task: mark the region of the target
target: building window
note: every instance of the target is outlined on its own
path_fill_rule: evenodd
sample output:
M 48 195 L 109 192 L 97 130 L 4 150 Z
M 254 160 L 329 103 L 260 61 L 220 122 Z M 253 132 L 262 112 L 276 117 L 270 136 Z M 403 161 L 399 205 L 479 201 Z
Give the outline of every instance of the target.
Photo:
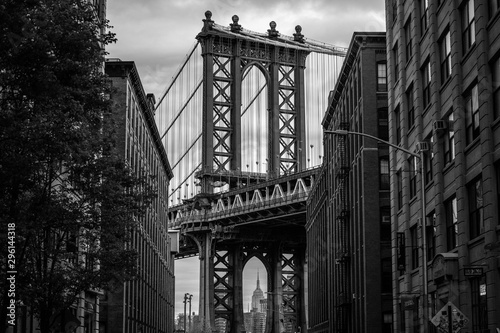
M 391 207 L 389 206 L 381 206 L 380 209 L 381 227 L 380 234 L 381 234 L 380 238 L 382 242 L 388 242 L 389 245 L 391 241 Z
M 462 24 L 462 33 L 463 55 L 471 48 L 475 41 L 475 29 L 474 6 L 474 0 L 468 0 L 462 8 L 461 10 Z
M 415 269 L 419 267 L 419 256 L 418 235 L 418 230 L 417 225 L 415 225 L 410 228 L 410 232 L 411 252 L 411 270 Z
M 483 276 L 471 279 L 470 281 L 471 285 L 471 297 L 472 319 L 472 330 L 476 332 L 488 332 L 487 300 L 487 289 L 486 278 L 483 274 Z
M 398 197 L 397 198 L 397 204 L 398 210 L 402 208 L 403 202 L 402 180 L 402 174 L 401 170 L 398 170 L 396 174 L 397 190 Z
M 433 143 L 434 139 L 431 135 L 426 141 L 430 143 L 430 147 L 429 151 L 424 154 L 425 172 L 425 184 L 429 184 L 433 179 L 433 160 L 434 156 L 433 149 Z
M 465 101 L 466 133 L 466 144 L 470 144 L 475 139 L 479 136 L 480 131 L 479 124 L 479 114 L 478 93 L 478 89 L 476 83 L 469 91 L 465 97 Z
M 488 1 L 489 7 L 489 18 L 491 19 L 496 13 L 500 8 L 500 0 L 490 0 Z
M 495 119 L 499 117 L 500 115 L 500 58 L 498 58 L 491 64 L 492 80 L 493 102 L 494 115 Z
M 394 82 L 397 82 L 399 79 L 399 47 L 398 43 L 396 43 L 393 49 L 394 69 Z
M 430 86 L 431 88 L 431 70 L 430 61 L 426 61 L 426 62 L 423 67 L 421 72 L 422 74 L 422 79 L 423 101 L 423 105 L 424 109 L 428 107 L 430 105 L 431 99 Z
M 380 108 L 382 109 L 378 109 L 378 137 L 382 139 L 387 141 L 389 139 L 388 126 L 388 112 L 387 108 Z
M 384 157 L 379 160 L 380 166 L 380 190 L 389 190 L 390 188 L 389 175 L 389 161 L 387 157 Z
M 481 178 L 478 178 L 468 185 L 469 211 L 469 226 L 470 240 L 478 236 L 484 232 L 483 207 L 483 195 L 482 182 Z
M 447 247 L 447 251 L 450 251 L 457 247 L 458 243 L 458 227 L 457 206 L 457 202 L 456 197 L 454 197 L 444 202 L 445 213 L 446 223 Z
M 454 116 L 452 111 L 448 116 L 447 121 L 448 130 L 443 142 L 444 142 L 444 159 L 445 165 L 446 165 L 452 162 L 455 158 L 455 147 L 454 124 Z
M 412 156 L 412 157 L 409 158 L 410 173 L 410 198 L 412 198 L 416 196 L 417 192 L 417 180 L 418 168 L 417 163 L 418 163 L 416 158 Z
M 444 84 L 451 74 L 451 40 L 450 33 L 448 30 L 442 38 L 439 43 L 440 50 L 441 72 L 441 83 Z
M 406 98 L 408 114 L 408 130 L 409 130 L 414 126 L 415 122 L 415 117 L 414 96 L 414 92 L 413 85 L 410 85 L 410 86 L 406 93 Z
M 434 257 L 436 253 L 436 217 L 435 212 L 433 212 L 427 216 L 426 232 L 427 248 L 427 260 L 432 260 Z
M 410 24 L 411 22 L 411 17 L 410 17 L 404 27 L 405 38 L 406 48 L 406 62 L 409 62 L 413 54 L 412 42 L 411 33 L 411 28 Z
M 405 233 L 403 232 L 397 232 L 397 270 L 402 274 L 405 272 L 406 268 L 406 244 Z
M 386 63 L 377 63 L 377 91 L 384 92 L 388 91 L 387 90 L 387 67 Z
M 420 1 L 421 25 L 421 34 L 424 35 L 428 27 L 428 22 L 429 10 L 428 12 L 429 6 L 429 0 L 422 0 Z
M 396 138 L 396 144 L 401 144 L 401 122 L 399 106 L 397 106 L 394 112 L 396 128 L 396 134 L 395 132 Z

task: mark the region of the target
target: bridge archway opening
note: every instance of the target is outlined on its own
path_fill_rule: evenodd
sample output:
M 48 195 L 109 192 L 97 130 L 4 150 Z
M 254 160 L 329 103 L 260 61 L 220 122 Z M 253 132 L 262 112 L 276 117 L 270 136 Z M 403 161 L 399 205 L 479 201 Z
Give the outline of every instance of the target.
M 244 312 L 247 313 L 252 311 L 256 311 L 266 313 L 266 308 L 267 304 L 260 304 L 260 299 L 267 299 L 268 283 L 268 270 L 261 260 L 255 256 L 252 256 L 245 264 L 243 271 L 243 302 Z
M 268 166 L 269 118 L 268 89 L 268 81 L 264 72 L 258 64 L 254 63 L 244 68 L 241 85 L 241 152 L 241 165 L 242 171 L 260 173 L 266 173 Z

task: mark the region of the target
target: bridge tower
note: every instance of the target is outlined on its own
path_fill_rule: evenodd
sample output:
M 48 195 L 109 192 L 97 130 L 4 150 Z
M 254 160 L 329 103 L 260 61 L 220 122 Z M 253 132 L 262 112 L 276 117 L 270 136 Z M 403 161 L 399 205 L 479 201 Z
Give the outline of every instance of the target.
M 296 32 L 292 38 L 282 38 L 276 28 L 276 22 L 271 22 L 267 35 L 248 32 L 238 24 L 239 19 L 235 14 L 229 27 L 218 26 L 211 18 L 213 13 L 206 11 L 202 30 L 196 37 L 202 46 L 203 68 L 203 117 L 202 140 L 202 168 L 196 174 L 201 186 L 201 192 L 192 200 L 197 207 L 213 204 L 215 182 L 222 181 L 231 189 L 238 189 L 242 180 L 248 185 L 256 184 L 268 178 L 275 178 L 304 170 L 306 165 L 304 81 L 305 59 L 311 51 L 305 43 L 300 26 L 296 26 Z M 197 244 L 200 261 L 200 318 L 215 331 L 216 326 L 225 325 L 224 332 L 244 332 L 242 284 L 242 274 L 245 263 L 253 257 L 259 258 L 268 270 L 268 333 L 294 332 L 305 326 L 305 314 L 303 294 L 305 238 L 291 239 L 299 233 L 306 234 L 302 227 L 301 232 L 292 225 L 289 239 L 261 235 L 257 236 L 248 233 L 237 241 L 227 241 L 220 223 L 212 222 L 183 227 L 183 232 Z M 267 169 L 265 175 L 254 172 L 245 172 L 242 162 L 242 82 L 246 73 L 253 66 L 257 67 L 265 78 L 267 86 Z M 239 238 L 244 234 L 240 231 Z
M 242 137 L 242 97 L 241 88 L 244 75 L 252 66 L 256 66 L 266 78 L 268 90 L 268 129 L 267 133 L 268 151 L 268 173 L 272 176 L 303 170 L 306 165 L 305 153 L 306 149 L 305 130 L 304 76 L 306 56 L 311 52 L 304 44 L 301 27 L 297 25 L 293 40 L 281 39 L 275 23 L 271 21 L 267 36 L 257 34 L 246 33 L 238 23 L 239 19 L 235 14 L 232 18 L 233 22 L 229 28 L 216 25 L 211 19 L 212 13 L 207 10 L 202 31 L 196 36 L 202 47 L 204 82 L 203 90 L 202 171 L 196 176 L 202 180 L 202 193 L 210 193 L 213 183 L 224 171 L 243 172 L 241 151 Z

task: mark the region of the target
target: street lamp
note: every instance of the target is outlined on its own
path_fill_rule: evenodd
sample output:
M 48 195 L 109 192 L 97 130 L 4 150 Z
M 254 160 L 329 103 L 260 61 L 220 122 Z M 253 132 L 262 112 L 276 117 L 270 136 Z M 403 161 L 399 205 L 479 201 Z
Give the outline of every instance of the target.
M 186 293 L 185 292 L 184 298 L 184 302 L 183 300 L 184 306 L 184 333 L 186 333 L 186 305 L 188 301 L 189 303 L 189 312 L 191 312 L 191 300 L 193 296 L 192 294 Z M 191 326 L 191 317 L 189 313 L 190 318 L 189 323 L 190 328 Z
M 416 153 L 389 142 L 368 134 L 344 130 L 325 130 L 324 134 L 345 135 L 354 135 L 366 137 L 389 146 L 397 150 L 399 150 L 416 158 L 419 160 L 419 167 L 421 186 L 420 192 L 421 218 L 422 244 L 422 272 L 423 304 L 424 328 L 424 332 L 428 332 L 428 301 L 428 283 L 427 260 L 427 241 L 426 226 L 425 221 L 426 219 L 425 202 L 424 166 L 424 151 L 423 147 L 418 148 L 419 153 Z

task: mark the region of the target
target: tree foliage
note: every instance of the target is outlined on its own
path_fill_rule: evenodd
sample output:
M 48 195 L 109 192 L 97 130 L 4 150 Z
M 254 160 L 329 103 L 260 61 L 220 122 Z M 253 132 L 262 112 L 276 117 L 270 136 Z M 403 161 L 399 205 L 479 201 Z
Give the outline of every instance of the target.
M 106 21 L 99 20 L 94 7 L 88 0 L 2 0 L 0 7 L 0 216 L 2 241 L 1 245 L 1 283 L 0 298 L 5 301 L 6 230 L 9 224 L 15 224 L 16 240 L 16 299 L 29 307 L 41 321 L 41 332 L 48 332 L 52 324 L 49 319 L 73 304 L 82 291 L 101 288 L 108 289 L 134 276 L 137 254 L 126 246 L 130 231 L 135 225 L 134 218 L 143 212 L 153 195 L 144 180 L 135 178 L 128 170 L 117 149 L 117 132 L 110 100 L 111 87 L 102 70 L 105 53 L 104 46 L 115 40 L 113 33 L 99 33 L 110 27 Z M 0 313 L 4 319 L 6 306 L 2 303 Z

